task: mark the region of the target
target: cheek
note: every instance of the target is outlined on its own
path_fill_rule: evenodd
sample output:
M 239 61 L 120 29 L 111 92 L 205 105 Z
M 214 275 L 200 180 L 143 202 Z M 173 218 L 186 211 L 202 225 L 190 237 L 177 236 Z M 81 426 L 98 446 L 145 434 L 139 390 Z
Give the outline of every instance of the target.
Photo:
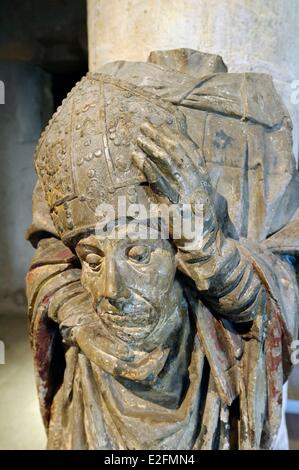
M 161 257 L 157 255 L 153 260 L 152 270 L 153 274 L 152 275 L 152 279 L 151 283 L 154 288 L 154 291 L 159 291 L 157 292 L 163 293 L 170 290 L 173 284 L 176 270 L 176 267 L 174 258 L 170 253 Z
M 153 253 L 150 263 L 147 265 L 134 265 L 126 262 L 126 268 L 125 278 L 127 287 L 132 289 L 144 296 L 153 303 L 171 290 L 174 280 L 176 269 L 174 257 L 169 253 L 161 255 L 156 253 Z
M 85 289 L 87 291 L 91 294 L 94 299 L 97 299 L 100 295 L 101 294 L 100 289 L 101 283 L 100 274 L 98 273 L 91 272 L 90 269 L 84 267 L 82 268 L 81 277 L 81 283 L 82 285 Z

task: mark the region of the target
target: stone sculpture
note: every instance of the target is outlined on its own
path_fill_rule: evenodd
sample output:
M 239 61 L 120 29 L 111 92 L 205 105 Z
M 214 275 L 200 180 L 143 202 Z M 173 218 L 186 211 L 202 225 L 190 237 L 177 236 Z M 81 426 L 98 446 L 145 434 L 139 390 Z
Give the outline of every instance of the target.
M 27 236 L 37 249 L 27 276 L 30 330 L 41 410 L 48 436 L 48 449 L 256 449 L 272 447 L 281 419 L 282 386 L 291 369 L 292 341 L 295 337 L 298 296 L 294 265 L 298 249 L 298 175 L 293 157 L 290 118 L 280 101 L 269 76 L 255 73 L 228 73 L 220 57 L 182 49 L 152 53 L 147 63 L 115 62 L 107 65 L 98 73 L 88 74 L 72 90 L 54 115 L 39 141 L 35 159 L 38 180 L 33 199 L 33 222 Z M 121 196 L 128 206 L 138 204 L 147 208 L 153 203 L 167 206 L 189 204 L 191 222 L 196 214 L 197 203 L 202 209 L 202 241 L 184 236 L 174 237 L 171 223 L 169 238 L 139 239 L 127 234 L 132 217 L 115 217 L 110 221 L 98 207 L 117 207 Z M 159 234 L 161 219 L 142 221 L 145 227 L 152 223 Z M 104 218 L 105 223 L 99 236 L 96 228 Z

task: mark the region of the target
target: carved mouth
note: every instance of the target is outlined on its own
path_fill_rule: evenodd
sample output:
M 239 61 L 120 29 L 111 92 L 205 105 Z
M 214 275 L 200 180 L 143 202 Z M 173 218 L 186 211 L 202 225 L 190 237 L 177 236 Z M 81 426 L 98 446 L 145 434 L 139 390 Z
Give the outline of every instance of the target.
M 143 326 L 150 325 L 152 322 L 148 313 L 144 313 L 144 311 L 135 311 L 134 313 L 126 314 L 122 312 L 115 313 L 115 312 L 112 313 L 108 311 L 101 311 L 100 315 L 104 322 L 108 322 L 122 326 L 134 328 Z
M 153 329 L 154 328 L 154 324 L 147 321 L 142 324 L 134 322 L 130 322 L 128 321 L 119 323 L 118 321 L 113 319 L 112 320 L 107 318 L 103 318 L 103 322 L 105 323 L 107 328 L 116 336 L 124 341 L 128 341 L 128 339 L 132 339 L 136 341 L 141 340 L 148 336 Z
M 129 301 L 119 302 L 119 304 L 114 305 L 105 299 L 101 300 L 98 305 L 97 311 L 104 324 L 110 329 L 113 329 L 117 335 L 124 335 L 142 337 L 148 334 L 152 329 L 156 323 L 156 319 L 153 314 L 153 307 L 148 303 L 135 298 L 135 302 Z
M 101 315 L 105 315 L 117 318 L 124 317 L 141 317 L 148 316 L 151 309 L 150 305 L 139 301 L 135 302 L 117 302 L 115 305 L 105 300 L 99 302 L 96 308 L 97 312 Z

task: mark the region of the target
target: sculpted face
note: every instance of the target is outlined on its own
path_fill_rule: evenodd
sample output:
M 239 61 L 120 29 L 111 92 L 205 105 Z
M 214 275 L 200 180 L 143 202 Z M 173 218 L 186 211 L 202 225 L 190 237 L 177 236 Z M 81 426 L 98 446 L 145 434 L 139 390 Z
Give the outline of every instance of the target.
M 76 251 L 81 261 L 82 267 L 81 281 L 83 286 L 92 296 L 94 308 L 102 321 L 112 334 L 125 341 L 133 340 L 139 341 L 144 339 L 159 327 L 163 327 L 177 300 L 176 289 L 174 281 L 176 269 L 174 249 L 167 240 L 134 240 L 127 238 L 110 239 L 93 235 L 80 240 L 76 247 Z M 125 227 L 120 227 L 118 231 L 125 230 Z

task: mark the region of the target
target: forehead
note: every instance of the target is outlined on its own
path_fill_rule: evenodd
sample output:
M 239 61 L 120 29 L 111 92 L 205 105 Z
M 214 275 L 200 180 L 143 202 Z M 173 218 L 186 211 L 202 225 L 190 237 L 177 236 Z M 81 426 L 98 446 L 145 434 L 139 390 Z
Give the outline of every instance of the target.
M 130 236 L 118 237 L 111 237 L 111 234 L 107 235 L 108 236 L 92 234 L 81 238 L 77 244 L 77 246 L 82 246 L 86 245 L 104 250 L 111 249 L 111 248 L 115 249 L 125 247 L 129 245 L 145 245 L 150 246 L 153 248 L 160 248 L 168 251 L 172 251 L 172 246 L 168 240 L 164 240 L 160 238 L 157 239 L 153 238 L 142 238 Z M 121 235 L 119 233 L 115 235 Z
M 172 246 L 168 240 L 168 232 L 164 231 L 157 222 L 157 219 L 148 219 L 136 222 L 136 220 L 127 221 L 126 219 L 114 219 L 109 223 L 102 227 L 96 227 L 94 233 L 82 236 L 78 242 L 79 245 L 88 244 L 94 246 L 120 246 L 124 244 L 145 244 L 168 247 Z

